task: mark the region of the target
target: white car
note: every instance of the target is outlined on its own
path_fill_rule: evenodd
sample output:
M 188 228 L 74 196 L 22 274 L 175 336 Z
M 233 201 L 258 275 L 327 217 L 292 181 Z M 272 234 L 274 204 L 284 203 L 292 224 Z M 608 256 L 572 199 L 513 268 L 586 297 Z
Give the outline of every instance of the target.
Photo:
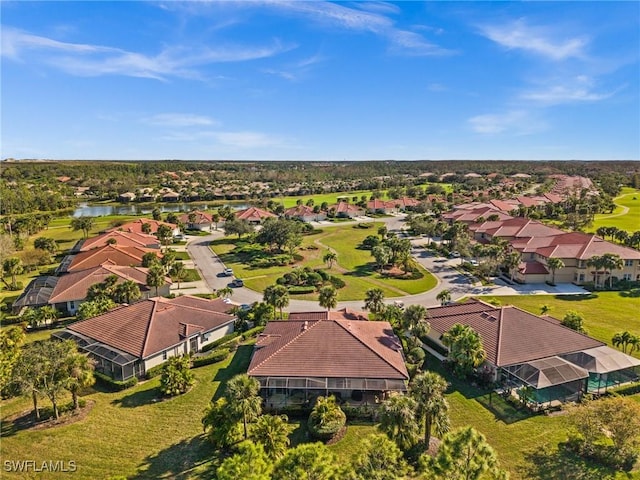
M 233 276 L 233 270 L 230 268 L 226 268 L 223 270 L 223 274 L 226 276 Z

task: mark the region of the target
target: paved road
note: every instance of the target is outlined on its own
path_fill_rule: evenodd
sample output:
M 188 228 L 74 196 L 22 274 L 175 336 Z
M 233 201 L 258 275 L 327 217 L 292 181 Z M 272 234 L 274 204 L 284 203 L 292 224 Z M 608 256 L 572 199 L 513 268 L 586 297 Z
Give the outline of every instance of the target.
M 583 289 L 574 285 L 550 287 L 545 284 L 537 285 L 505 286 L 507 285 L 483 286 L 473 283 L 472 279 L 455 269 L 456 264 L 460 264 L 460 259 L 447 259 L 435 256 L 433 253 L 417 247 L 424 243 L 424 239 L 412 239 L 412 253 L 415 259 L 436 277 L 438 284 L 433 290 L 414 295 L 400 297 L 405 305 L 417 304 L 432 306 L 439 303 L 436 299 L 437 294 L 444 289 L 449 289 L 453 300 L 469 295 L 507 295 L 530 294 L 577 294 L 584 293 Z M 197 237 L 188 243 L 187 249 L 202 277 L 211 291 L 226 287 L 233 278 L 221 276 L 225 266 L 209 247 L 210 241 L 223 237 L 223 232 L 219 231 L 204 237 Z M 233 302 L 239 304 L 248 304 L 262 300 L 262 294 L 244 287 L 234 289 Z M 291 299 L 289 307 L 289 311 L 316 311 L 321 310 L 317 302 Z M 404 216 L 394 216 L 374 220 L 385 222 L 389 231 L 400 231 L 404 224 Z M 340 302 L 337 308 L 363 309 L 363 300 Z M 320 222 L 318 226 L 332 228 L 339 226 L 348 225 L 348 223 L 335 224 L 328 222 Z M 369 217 L 357 221 L 372 221 Z M 386 303 L 392 303 L 395 299 L 388 299 Z

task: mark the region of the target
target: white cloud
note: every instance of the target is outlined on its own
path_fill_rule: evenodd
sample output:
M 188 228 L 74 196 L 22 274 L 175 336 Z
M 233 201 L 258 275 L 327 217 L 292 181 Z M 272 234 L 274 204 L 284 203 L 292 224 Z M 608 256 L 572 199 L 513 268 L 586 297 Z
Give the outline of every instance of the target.
M 595 102 L 607 99 L 616 94 L 621 88 L 616 89 L 608 92 L 600 92 L 594 91 L 594 82 L 591 78 L 581 75 L 572 79 L 566 80 L 561 83 L 556 83 L 533 90 L 523 92 L 520 96 L 522 99 L 545 105 L 553 105 L 569 103 L 591 102 Z
M 531 113 L 523 110 L 512 110 L 503 113 L 485 114 L 472 117 L 468 121 L 474 131 L 481 134 L 494 135 L 504 133 L 512 133 L 516 135 L 526 135 L 538 132 L 544 129 L 545 125 L 534 117 Z
M 249 131 L 219 131 L 213 130 L 191 131 L 185 131 L 181 130 L 169 132 L 161 138 L 164 140 L 182 142 L 196 143 L 209 142 L 213 141 L 222 146 L 231 147 L 242 149 L 249 149 L 273 147 L 288 147 L 287 142 L 282 138 L 261 132 Z
M 297 81 L 308 74 L 311 69 L 316 65 L 323 62 L 325 60 L 323 56 L 318 54 L 305 58 L 297 62 L 287 65 L 280 69 L 272 68 L 263 69 L 262 72 L 272 75 L 278 76 L 290 81 Z
M 509 24 L 503 25 L 486 25 L 480 27 L 481 33 L 491 40 L 509 49 L 519 49 L 531 52 L 556 61 L 572 58 L 583 58 L 588 41 L 585 37 L 575 36 L 566 36 L 551 31 L 548 27 L 534 26 L 528 25 L 522 18 Z
M 24 61 L 27 57 L 78 76 L 122 75 L 127 76 L 153 78 L 163 80 L 169 77 L 202 78 L 197 68 L 213 63 L 245 61 L 271 57 L 293 48 L 274 41 L 269 45 L 252 47 L 237 45 L 221 45 L 214 48 L 198 46 L 193 48 L 189 46 L 164 48 L 156 55 L 148 55 L 105 46 L 62 42 L 28 33 L 5 26 L 2 32 L 2 55 L 18 61 Z
M 161 113 L 163 114 L 158 114 L 142 119 L 142 122 L 157 126 L 176 127 L 206 126 L 219 125 L 218 121 L 206 116 L 192 114 L 172 113 Z

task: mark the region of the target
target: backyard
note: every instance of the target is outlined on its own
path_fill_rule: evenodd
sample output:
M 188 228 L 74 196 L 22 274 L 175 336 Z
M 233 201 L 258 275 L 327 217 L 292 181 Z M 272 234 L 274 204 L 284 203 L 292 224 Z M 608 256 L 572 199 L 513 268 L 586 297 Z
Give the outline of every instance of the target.
M 367 235 L 376 235 L 380 223 L 373 223 L 362 229 L 362 224 L 327 228 L 322 231 L 303 237 L 303 242 L 297 253 L 303 257 L 296 265 L 314 268 L 327 267 L 322 258 L 329 247 L 337 253 L 337 262 L 327 272 L 344 280 L 346 286 L 338 291 L 338 301 L 363 299 L 367 290 L 373 288 L 381 288 L 387 297 L 395 297 L 427 291 L 435 287 L 436 279 L 420 266 L 421 279 L 384 278 L 376 271 L 374 261 L 370 251 L 356 248 Z M 262 291 L 285 273 L 291 271 L 292 265 L 263 268 L 251 267 L 249 263 L 253 257 L 245 254 L 241 255 L 234 253 L 236 247 L 247 242 L 231 237 L 212 241 L 211 248 L 219 256 L 226 266 L 233 269 L 237 277 L 243 279 L 246 286 L 256 291 Z M 295 295 L 295 299 L 310 300 L 317 300 L 317 294 Z M 256 255 L 263 254 L 259 250 Z

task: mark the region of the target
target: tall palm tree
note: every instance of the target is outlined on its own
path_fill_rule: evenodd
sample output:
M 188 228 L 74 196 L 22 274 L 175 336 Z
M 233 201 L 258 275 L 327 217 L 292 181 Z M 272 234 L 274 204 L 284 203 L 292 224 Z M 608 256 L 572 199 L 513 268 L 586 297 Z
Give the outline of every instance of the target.
M 599 284 L 599 272 L 601 268 L 604 268 L 604 262 L 602 256 L 595 255 L 588 260 L 587 264 L 595 269 L 594 276 L 594 280 L 595 288 L 598 288 Z
M 612 289 L 613 270 L 620 270 L 624 268 L 624 260 L 617 254 L 610 253 L 606 253 L 601 256 L 602 261 L 602 265 L 605 270 L 609 272 L 609 288 Z
M 273 307 L 274 315 L 275 319 L 275 311 L 277 307 L 280 311 L 280 319 L 283 320 L 283 308 L 289 305 L 290 300 L 288 290 L 284 285 L 271 285 L 264 290 L 263 299 L 265 302 Z
M 373 257 L 375 258 L 376 263 L 378 267 L 379 272 L 383 272 L 382 271 L 385 265 L 389 263 L 392 257 L 392 253 L 390 248 L 385 245 L 380 245 L 373 247 L 371 252 Z
M 455 370 L 458 375 L 463 376 L 469 375 L 475 367 L 479 366 L 484 360 L 486 355 L 481 338 L 477 332 L 468 325 L 454 324 L 449 331 L 445 332 L 442 337 L 442 343 L 449 348 L 449 359 L 453 361 L 455 365 Z
M 180 289 L 181 281 L 185 279 L 187 274 L 187 271 L 183 263 L 178 261 L 174 263 L 171 267 L 170 273 L 171 277 L 178 281 L 178 289 Z
M 552 276 L 552 281 L 551 283 L 555 285 L 555 276 L 556 270 L 559 270 L 565 267 L 565 265 L 561 258 L 552 257 L 548 259 L 547 263 L 547 267 L 551 270 Z
M 116 298 L 116 302 L 121 303 L 125 303 L 130 304 L 135 301 L 139 299 L 141 295 L 140 289 L 138 284 L 132 280 L 126 280 L 115 287 L 114 295 Z
M 218 289 L 217 292 L 218 296 L 223 298 L 226 299 L 230 298 L 233 294 L 234 292 L 232 288 L 230 287 L 223 287 L 225 288 Z
M 321 288 L 319 292 L 319 305 L 329 311 L 337 306 L 337 290 L 332 286 L 328 285 Z
M 65 388 L 72 394 L 73 404 L 75 410 L 79 410 L 78 394 L 82 389 L 91 386 L 95 382 L 94 373 L 94 362 L 86 355 L 79 352 L 73 352 L 67 359 L 67 365 L 68 377 Z
M 372 313 L 377 315 L 385 308 L 384 299 L 384 291 L 379 288 L 374 288 L 366 291 L 365 297 L 364 308 L 369 310 Z
M 438 293 L 436 297 L 437 300 L 440 301 L 441 305 L 443 306 L 450 302 L 451 300 L 451 294 L 450 290 L 446 289 L 444 289 Z
M 410 305 L 404 310 L 401 323 L 404 330 L 408 333 L 409 337 L 415 338 L 428 333 L 430 326 L 426 320 L 428 317 L 428 311 L 423 305 Z
M 156 297 L 160 296 L 159 295 L 159 287 L 165 284 L 165 280 L 164 271 L 161 265 L 155 264 L 149 268 L 147 275 L 146 280 L 147 286 L 151 287 L 155 287 L 156 291 Z
M 444 396 L 448 383 L 443 377 L 434 372 L 424 372 L 417 375 L 412 381 L 409 388 L 410 394 L 416 401 L 418 406 L 417 415 L 424 419 L 424 435 L 425 447 L 428 447 L 430 440 L 432 427 L 435 424 L 437 434 L 441 436 L 449 431 L 448 404 Z
M 519 252 L 514 251 L 505 256 L 504 263 L 505 267 L 508 269 L 511 281 L 513 282 L 515 272 L 519 265 L 521 261 L 521 256 Z
M 406 395 L 393 395 L 382 403 L 380 410 L 380 423 L 378 428 L 397 444 L 401 450 L 406 451 L 417 443 L 418 437 L 419 429 L 415 414 L 419 406 L 413 397 Z
M 22 262 L 19 258 L 15 257 L 9 257 L 4 260 L 3 265 L 3 270 L 6 274 L 11 275 L 12 279 L 12 287 L 14 290 L 17 289 L 17 283 L 16 276 L 21 273 L 23 269 Z
M 627 353 L 626 351 L 632 339 L 633 335 L 628 331 L 618 332 L 613 336 L 612 341 L 613 345 L 618 348 L 622 347 L 623 353 Z
M 225 395 L 231 407 L 236 408 L 242 419 L 244 430 L 244 438 L 248 440 L 248 423 L 258 418 L 262 411 L 262 399 L 258 394 L 260 387 L 260 383 L 255 379 L 245 374 L 241 374 L 235 376 L 226 383 Z

